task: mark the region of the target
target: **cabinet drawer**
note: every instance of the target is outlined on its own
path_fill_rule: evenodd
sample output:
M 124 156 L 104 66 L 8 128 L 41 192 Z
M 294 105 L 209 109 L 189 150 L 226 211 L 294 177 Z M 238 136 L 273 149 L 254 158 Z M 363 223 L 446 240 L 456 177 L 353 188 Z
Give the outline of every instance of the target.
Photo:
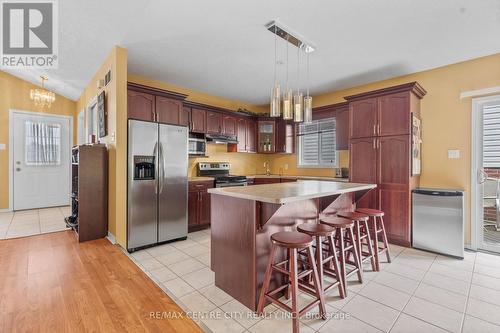
M 213 188 L 214 186 L 214 181 L 190 181 L 188 186 L 188 190 L 191 192 L 196 191 L 205 191 L 209 188 Z

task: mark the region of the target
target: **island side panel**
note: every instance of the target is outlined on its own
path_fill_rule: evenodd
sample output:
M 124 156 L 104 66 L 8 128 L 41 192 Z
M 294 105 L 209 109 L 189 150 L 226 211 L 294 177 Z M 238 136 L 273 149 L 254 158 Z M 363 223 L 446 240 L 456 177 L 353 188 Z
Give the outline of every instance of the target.
M 257 223 L 256 218 L 256 205 L 255 201 L 214 194 L 211 194 L 211 268 L 215 273 L 215 285 L 251 309 L 255 309 L 255 261 L 255 232 Z

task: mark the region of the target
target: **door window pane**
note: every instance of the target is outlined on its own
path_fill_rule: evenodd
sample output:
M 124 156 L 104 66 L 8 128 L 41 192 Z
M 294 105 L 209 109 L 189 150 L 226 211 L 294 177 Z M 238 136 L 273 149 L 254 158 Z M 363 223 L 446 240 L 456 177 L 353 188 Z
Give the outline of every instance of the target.
M 61 161 L 61 124 L 54 124 L 30 121 L 25 121 L 25 164 L 34 166 L 39 165 L 60 165 Z

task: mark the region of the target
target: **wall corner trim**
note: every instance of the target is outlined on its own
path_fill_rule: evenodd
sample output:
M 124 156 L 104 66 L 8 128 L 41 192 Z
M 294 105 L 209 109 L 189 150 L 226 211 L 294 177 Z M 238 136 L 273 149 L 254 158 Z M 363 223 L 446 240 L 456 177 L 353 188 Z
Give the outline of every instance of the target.
M 114 236 L 111 232 L 108 231 L 108 235 L 106 237 L 111 244 L 115 245 L 117 243 L 116 240 L 115 234 Z
M 491 94 L 500 93 L 500 86 L 493 86 L 495 87 L 491 87 L 482 89 L 474 90 L 463 92 L 460 93 L 460 99 L 462 99 L 472 97 L 478 97 Z

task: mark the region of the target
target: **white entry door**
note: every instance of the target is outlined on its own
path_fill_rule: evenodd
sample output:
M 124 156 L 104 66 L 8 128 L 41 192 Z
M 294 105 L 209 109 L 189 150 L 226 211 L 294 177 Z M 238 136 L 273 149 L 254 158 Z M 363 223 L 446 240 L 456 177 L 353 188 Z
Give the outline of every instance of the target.
M 71 144 L 70 117 L 43 115 L 26 112 L 13 111 L 11 115 L 12 163 L 13 180 L 12 184 L 13 194 L 13 209 L 17 210 L 69 205 L 70 201 L 70 156 Z

